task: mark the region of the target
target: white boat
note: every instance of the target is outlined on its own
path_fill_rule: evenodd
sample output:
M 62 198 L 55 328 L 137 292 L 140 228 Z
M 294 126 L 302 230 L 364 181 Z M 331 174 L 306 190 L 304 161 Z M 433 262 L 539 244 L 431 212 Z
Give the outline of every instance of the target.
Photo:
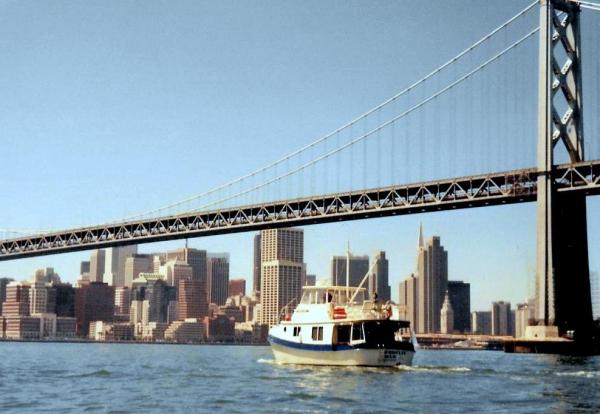
M 365 300 L 365 289 L 359 287 L 337 286 L 305 286 L 300 301 L 291 315 L 283 310 L 280 323 L 271 327 L 269 334 L 269 340 L 276 361 L 282 363 L 297 364 L 382 367 L 401 365 L 411 365 L 415 351 L 413 334 L 408 321 L 399 320 L 399 308 L 389 303 L 384 304 L 375 300 Z

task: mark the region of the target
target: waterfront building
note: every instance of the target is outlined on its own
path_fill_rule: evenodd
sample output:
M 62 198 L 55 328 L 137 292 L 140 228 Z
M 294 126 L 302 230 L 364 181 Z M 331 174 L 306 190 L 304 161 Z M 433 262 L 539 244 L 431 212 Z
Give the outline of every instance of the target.
M 110 286 L 106 283 L 98 282 L 92 282 L 87 285 L 75 289 L 75 315 L 77 322 L 77 334 L 83 337 L 87 337 L 89 333 L 89 323 L 92 321 L 102 321 L 109 322 L 113 320 L 114 316 L 114 304 L 115 290 L 114 286 Z
M 514 317 L 511 317 L 511 304 L 508 302 L 499 301 L 499 302 L 492 302 L 491 321 L 492 335 L 513 336 L 514 334 L 514 329 L 513 325 Z
M 420 225 L 417 252 L 417 268 L 416 273 L 410 275 L 400 286 L 400 305 L 404 306 L 411 317 L 411 321 L 417 333 L 429 333 L 440 332 L 440 323 L 441 309 L 448 283 L 448 257 L 447 253 L 441 244 L 439 236 L 434 236 L 425 243 L 422 226 Z
M 202 288 L 203 284 L 201 280 L 184 280 L 179 281 L 178 292 L 178 297 L 177 301 L 178 305 L 178 319 L 182 320 L 194 318 L 202 318 L 208 314 L 208 306 L 206 301 L 206 297 Z
M 206 330 L 205 335 L 208 341 L 217 342 L 215 341 L 226 342 L 233 341 L 235 338 L 235 321 L 234 319 L 222 314 L 218 314 L 213 317 L 208 317 L 204 318 L 204 323 Z
M 453 320 L 454 331 L 462 333 L 471 333 L 471 321 L 470 298 L 470 284 L 459 281 L 448 281 L 447 290 L 454 315 L 454 322 Z
M 517 308 L 515 312 L 515 338 L 521 338 L 525 337 L 526 326 L 535 325 L 535 299 L 529 299 L 528 303 L 517 304 Z
M 373 299 L 376 292 L 378 300 L 385 302 L 386 301 L 391 300 L 391 290 L 389 284 L 389 263 L 384 251 L 379 251 L 373 260 L 375 261 L 373 271 L 369 279 L 369 297 Z
M 490 335 L 492 332 L 491 311 L 473 311 L 471 314 L 471 326 L 473 334 Z
M 126 258 L 125 261 L 124 274 L 123 285 L 118 287 L 131 287 L 132 281 L 138 277 L 140 273 L 148 273 L 152 272 L 153 266 L 153 261 L 154 257 L 150 255 L 146 254 L 139 254 L 135 253 Z
M 349 269 L 349 286 L 358 286 L 369 270 L 369 258 L 367 255 L 359 256 L 350 255 L 349 260 L 350 265 Z M 333 256 L 331 260 L 331 284 L 333 285 L 346 286 L 346 267 L 348 259 L 347 256 Z M 369 288 L 368 284 L 362 286 L 368 290 Z
M 122 287 L 117 287 L 115 290 L 115 315 L 129 315 L 130 311 L 131 293 L 131 289 L 126 286 Z
M 202 342 L 205 337 L 205 326 L 204 322 L 194 318 L 181 321 L 175 321 L 164 331 L 164 340 L 171 341 L 182 343 L 195 343 Z
M 125 286 L 125 264 L 127 258 L 137 253 L 137 245 L 112 247 L 105 250 L 105 266 L 104 270 L 103 281 L 114 287 L 121 287 Z
M 41 274 L 39 278 L 36 273 L 36 280 L 30 284 L 29 298 L 30 304 L 30 313 L 31 315 L 43 313 L 54 313 L 56 301 L 55 291 L 49 283 L 45 282 L 45 280 Z
M 260 291 L 261 287 L 261 274 L 262 270 L 261 261 L 261 233 L 254 235 L 253 244 L 253 291 Z
M 228 296 L 229 282 L 229 258 L 228 254 L 209 254 L 207 260 L 207 299 L 208 303 L 214 303 L 217 305 L 224 305 Z
M 39 317 L 25 316 L 6 316 L 5 319 L 6 326 L 5 337 L 9 339 L 40 339 L 40 330 L 41 320 Z
M 239 279 L 233 279 L 229 281 L 228 296 L 228 297 L 238 295 L 245 295 L 246 293 L 246 280 L 241 278 Z
M 298 301 L 301 294 L 301 283 L 304 258 L 304 234 L 302 229 L 285 228 L 287 229 L 270 229 L 261 231 L 261 291 L 260 323 L 269 326 L 279 323 L 279 314 L 284 306 L 289 306 L 288 311 L 292 312 L 295 306 L 294 301 Z
M 97 341 L 125 341 L 134 339 L 133 325 L 129 323 L 118 323 L 102 321 L 91 321 L 89 328 L 89 339 Z
M 104 250 L 95 250 L 91 252 L 90 258 L 89 281 L 92 282 L 103 282 L 103 280 L 105 269 L 105 265 L 106 259 Z M 83 272 L 79 274 L 83 276 Z
M 3 316 L 29 316 L 30 312 L 30 284 L 26 282 L 10 282 L 6 287 L 6 297 L 3 306 Z
M 448 290 L 447 290 L 444 301 L 442 306 L 440 320 L 441 318 L 441 333 L 446 334 L 451 334 L 455 331 L 454 324 L 455 317 L 454 313 L 449 296 Z
M 2 306 L 4 302 L 6 299 L 6 288 L 9 283 L 13 281 L 13 279 L 9 278 L 0 278 L 0 315 L 2 315 Z
M 71 318 L 75 318 L 75 288 L 71 284 L 67 283 L 62 283 L 58 284 L 53 284 L 52 287 L 54 290 L 55 302 L 54 306 L 54 310 L 58 318 L 62 317 Z

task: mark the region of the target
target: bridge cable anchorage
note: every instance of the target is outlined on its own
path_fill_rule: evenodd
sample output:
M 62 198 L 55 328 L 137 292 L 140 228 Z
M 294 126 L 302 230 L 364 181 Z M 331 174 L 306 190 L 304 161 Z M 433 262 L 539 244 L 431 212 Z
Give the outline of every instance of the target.
M 511 50 L 515 48 L 539 31 L 539 27 L 537 27 L 510 45 L 458 79 L 410 108 L 373 129 L 357 137 L 341 146 L 330 151 L 306 163 L 287 172 L 248 189 L 232 195 L 224 199 L 215 201 L 202 206 L 196 211 L 200 211 L 213 206 L 247 194 L 279 181 L 287 177 L 303 170 L 356 144 L 363 141 L 379 131 L 410 114 L 455 87 L 500 58 Z
M 502 24 L 449 60 L 428 74 L 388 99 L 342 126 L 314 141 L 292 152 L 281 158 L 247 174 L 204 192 L 164 206 L 144 212 L 128 216 L 122 219 L 111 221 L 111 223 L 118 223 L 127 221 L 131 219 L 148 216 L 168 210 L 213 194 L 223 189 L 234 185 L 255 177 L 260 174 L 312 148 L 350 127 L 391 103 L 395 101 L 430 78 L 436 75 L 449 66 L 455 63 L 487 41 L 499 32 L 507 27 L 524 15 L 538 4 L 537 0 L 529 5 Z

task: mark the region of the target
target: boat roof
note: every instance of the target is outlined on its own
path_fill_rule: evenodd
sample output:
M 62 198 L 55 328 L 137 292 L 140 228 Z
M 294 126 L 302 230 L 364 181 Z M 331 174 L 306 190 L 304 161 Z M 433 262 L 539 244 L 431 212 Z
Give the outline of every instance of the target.
M 328 290 L 326 289 L 333 290 L 340 290 L 344 289 L 345 290 L 354 291 L 359 290 L 364 291 L 367 289 L 360 287 L 349 286 L 341 285 L 322 285 L 320 286 L 305 286 L 304 285 L 303 290 Z

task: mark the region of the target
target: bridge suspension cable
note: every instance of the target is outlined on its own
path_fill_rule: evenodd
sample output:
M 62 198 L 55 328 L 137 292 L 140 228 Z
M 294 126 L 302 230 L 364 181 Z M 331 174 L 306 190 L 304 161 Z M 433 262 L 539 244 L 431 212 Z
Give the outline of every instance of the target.
M 297 157 L 334 137 L 338 137 L 341 132 L 353 127 L 371 115 L 408 94 L 414 89 L 471 53 L 487 42 L 497 34 L 505 29 L 535 7 L 539 3 L 535 1 L 496 28 L 428 74 L 410 85 L 388 99 L 347 123 L 331 132 L 304 146 L 269 164 L 243 176 L 201 193 L 161 207 L 144 212 L 128 216 L 114 222 L 120 222 L 142 217 L 146 217 L 190 203 L 230 188 L 247 180 L 258 176 L 283 164 L 288 164 L 290 159 Z M 271 183 L 279 181 L 283 178 L 288 177 L 340 151 L 332 151 L 314 160 L 277 177 L 266 182 Z M 257 189 L 262 188 L 269 184 L 259 185 L 225 198 L 229 200 L 241 194 L 247 194 Z M 356 142 L 361 141 L 372 133 L 380 131 L 380 127 L 364 135 Z M 418 108 L 440 95 L 435 93 L 433 97 L 414 109 Z M 214 206 L 218 201 L 222 203 L 223 199 L 208 204 Z M 341 150 L 354 144 L 341 146 Z M 495 57 L 497 58 L 510 49 Z M 383 124 L 388 125 L 394 121 Z M 530 33 L 526 38 L 534 34 Z M 412 112 L 411 110 L 402 116 Z
M 411 107 L 405 111 L 381 124 L 375 128 L 332 150 L 296 168 L 253 187 L 240 192 L 201 206 L 199 211 L 222 203 L 247 194 L 282 180 L 338 153 L 366 139 L 420 108 L 437 98 L 466 80 L 521 44 L 539 31 L 539 27 L 537 27 L 507 47 L 455 81 Z

